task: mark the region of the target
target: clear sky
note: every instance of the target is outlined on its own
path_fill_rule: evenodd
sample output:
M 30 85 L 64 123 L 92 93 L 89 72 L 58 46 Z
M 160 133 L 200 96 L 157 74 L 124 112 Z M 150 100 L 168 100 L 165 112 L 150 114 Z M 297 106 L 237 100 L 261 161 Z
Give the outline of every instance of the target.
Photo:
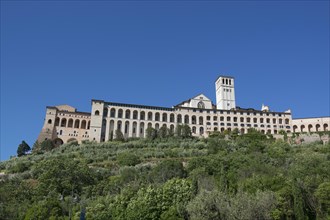
M 203 93 L 215 102 L 215 91 L 214 82 L 219 74 L 235 76 L 236 102 L 238 106 L 260 109 L 262 104 L 270 105 L 271 110 L 284 111 L 290 108 L 294 118 L 324 116 L 329 116 L 329 1 L 157 1 L 2 1 L 1 7 L 1 160 L 8 159 L 10 155 L 15 155 L 18 146 L 23 139 L 32 147 L 43 125 L 46 106 L 68 104 L 88 113 L 91 108 L 91 99 L 102 99 L 108 101 L 170 107 L 198 94 Z

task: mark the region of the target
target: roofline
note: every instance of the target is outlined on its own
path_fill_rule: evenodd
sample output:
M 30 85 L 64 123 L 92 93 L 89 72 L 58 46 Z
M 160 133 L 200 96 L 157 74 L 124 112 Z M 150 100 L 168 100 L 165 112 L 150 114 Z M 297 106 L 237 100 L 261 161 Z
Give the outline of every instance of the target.
M 145 108 L 156 108 L 165 110 L 169 111 L 173 111 L 175 109 L 173 108 L 168 107 L 156 106 L 143 105 L 137 104 L 122 103 L 112 102 L 105 102 L 105 104 L 112 105 L 114 105 L 126 107 L 126 106 L 129 107 Z
M 204 109 L 188 107 L 176 106 L 174 106 L 175 108 L 190 109 L 202 110 L 211 111 L 217 111 L 221 112 L 219 111 L 228 112 L 248 112 L 263 113 L 267 114 L 267 113 L 271 114 L 275 113 L 273 114 L 280 114 L 291 115 L 291 113 L 285 112 L 278 112 L 273 111 L 265 112 L 260 110 L 256 110 L 251 108 L 252 109 L 232 109 L 228 110 L 222 109 L 206 109 L 206 108 Z
M 104 100 L 96 99 L 92 99 L 91 101 L 104 102 Z
M 46 109 L 54 109 L 59 110 L 54 106 L 46 106 Z
M 220 77 L 224 77 L 234 79 L 234 77 L 232 76 L 222 75 L 220 75 L 216 78 L 215 83 Z
M 330 116 L 323 116 L 319 117 L 313 117 L 299 118 L 292 118 L 292 120 L 306 119 L 310 119 L 321 118 L 330 118 Z
M 71 112 L 68 111 L 58 110 L 58 113 L 73 114 L 78 114 L 91 115 L 91 113 L 89 112 L 83 112 L 79 111 Z

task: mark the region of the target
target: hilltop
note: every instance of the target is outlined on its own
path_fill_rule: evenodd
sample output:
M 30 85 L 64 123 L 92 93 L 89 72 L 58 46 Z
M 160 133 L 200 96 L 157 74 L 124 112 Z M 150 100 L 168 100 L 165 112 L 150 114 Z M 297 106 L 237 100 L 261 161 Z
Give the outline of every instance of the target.
M 80 219 L 81 215 L 88 219 L 200 219 L 326 219 L 330 217 L 330 144 L 314 143 L 296 145 L 264 135 L 255 130 L 243 135 L 230 134 L 226 136 L 215 134 L 203 139 L 188 137 L 184 138 L 174 137 L 143 139 L 134 139 L 123 141 L 112 141 L 103 143 L 85 142 L 79 146 L 75 141 L 48 151 L 40 151 L 0 163 L 0 219 Z

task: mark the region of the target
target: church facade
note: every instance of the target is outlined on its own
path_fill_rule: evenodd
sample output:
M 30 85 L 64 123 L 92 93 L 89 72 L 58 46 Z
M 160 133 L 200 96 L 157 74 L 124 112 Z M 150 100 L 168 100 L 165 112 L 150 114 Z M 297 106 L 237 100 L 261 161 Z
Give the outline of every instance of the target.
M 125 137 L 145 137 L 145 130 L 149 127 L 158 129 L 164 126 L 173 131 L 177 124 L 187 124 L 191 128 L 193 136 L 202 137 L 207 137 L 211 132 L 218 131 L 232 130 L 237 128 L 240 134 L 246 133 L 249 128 L 254 128 L 264 133 L 276 135 L 282 130 L 288 133 L 295 132 L 305 132 L 309 128 L 309 132 L 328 130 L 330 118 L 328 117 L 322 118 L 322 122 L 316 122 L 311 126 L 306 124 L 306 129 L 301 130 L 303 122 L 310 122 L 305 119 L 293 120 L 290 110 L 282 112 L 270 111 L 267 106 L 262 106 L 262 110 L 256 110 L 251 108 L 245 109 L 236 106 L 235 95 L 234 78 L 229 76 L 219 76 L 215 82 L 216 94 L 216 104 L 213 104 L 211 100 L 204 95 L 200 94 L 192 98 L 170 108 L 166 107 L 152 106 L 110 102 L 101 100 L 91 100 L 91 112 L 80 112 L 68 105 L 50 106 L 46 107 L 46 115 L 43 128 L 38 137 L 39 142 L 50 139 L 55 141 L 56 145 L 72 141 L 76 141 L 81 142 L 85 140 L 100 142 L 104 142 L 110 140 L 115 134 L 115 130 L 121 130 Z

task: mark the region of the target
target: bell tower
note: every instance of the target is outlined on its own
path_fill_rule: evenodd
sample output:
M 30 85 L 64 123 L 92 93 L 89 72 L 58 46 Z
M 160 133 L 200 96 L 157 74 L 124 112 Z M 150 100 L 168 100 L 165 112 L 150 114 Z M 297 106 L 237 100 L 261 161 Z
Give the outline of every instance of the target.
M 234 82 L 234 78 L 229 76 L 219 76 L 216 81 L 215 83 L 216 91 L 216 97 L 217 109 L 225 110 L 229 110 L 235 108 L 236 108 L 235 97 Z

